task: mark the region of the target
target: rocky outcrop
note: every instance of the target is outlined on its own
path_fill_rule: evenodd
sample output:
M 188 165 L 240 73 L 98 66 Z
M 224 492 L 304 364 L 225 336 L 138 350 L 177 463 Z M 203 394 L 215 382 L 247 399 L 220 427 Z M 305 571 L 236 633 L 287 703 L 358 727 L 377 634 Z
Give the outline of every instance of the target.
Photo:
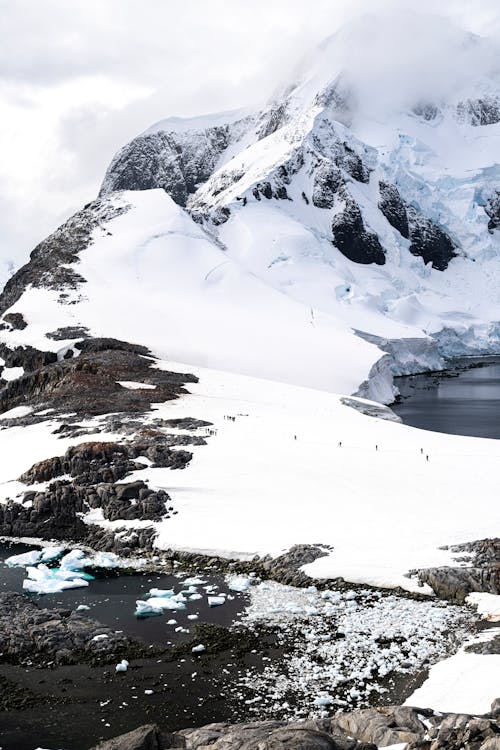
M 228 146 L 231 140 L 232 126 L 225 124 L 201 130 L 189 130 L 185 132 L 159 131 L 138 136 L 117 153 L 106 173 L 100 192 L 101 197 L 118 190 L 146 190 L 160 187 L 167 192 L 178 205 L 186 206 L 189 195 L 195 192 L 199 184 L 205 182 L 212 174 L 222 153 Z
M 29 262 L 16 272 L 7 282 L 0 296 L 0 314 L 6 312 L 21 296 L 28 285 L 38 288 L 44 288 L 56 290 L 73 289 L 85 281 L 75 269 L 68 267 L 77 261 L 80 252 L 87 248 L 92 241 L 92 233 L 102 223 L 109 221 L 128 210 L 124 205 L 119 207 L 106 200 L 97 200 L 90 203 L 71 217 L 32 251 Z
M 473 126 L 482 126 L 494 124 L 500 122 L 500 97 L 492 95 L 490 96 L 485 96 L 475 99 L 469 99 L 459 102 L 456 109 L 458 119 Z
M 57 361 L 57 355 L 52 352 L 42 351 L 30 346 L 21 346 L 13 348 L 9 348 L 4 344 L 0 343 L 0 356 L 5 362 L 5 367 L 22 367 L 25 372 L 31 372 L 45 366 L 53 363 Z
M 405 239 L 410 239 L 409 226 L 406 205 L 395 186 L 385 182 L 379 182 L 380 198 L 378 207 L 389 222 Z
M 127 442 L 88 442 L 69 447 L 63 456 L 46 459 L 33 465 L 27 472 L 23 473 L 19 479 L 26 484 L 50 481 L 63 475 L 71 475 L 75 484 L 82 485 L 96 484 L 102 482 L 115 482 L 121 480 L 129 473 L 144 468 L 144 463 L 137 462 L 136 459 L 143 456 L 149 459 L 152 467 L 177 469 L 184 468 L 192 458 L 192 453 L 181 450 L 171 450 L 170 446 L 184 437 L 182 444 L 190 443 L 205 444 L 204 439 L 189 435 L 166 435 L 157 431 L 144 429 L 142 434 Z
M 46 491 L 26 491 L 21 502 L 10 502 L 0 506 L 0 533 L 7 536 L 26 536 L 63 539 L 82 540 L 88 537 L 89 527 L 81 520 L 80 515 L 99 507 L 105 519 L 110 521 L 134 519 L 156 521 L 168 517 L 173 510 L 168 494 L 163 490 L 152 490 L 143 481 L 121 482 L 129 473 L 146 468 L 146 464 L 136 460 L 142 457 L 148 458 L 151 466 L 174 469 L 183 469 L 193 457 L 190 452 L 169 447 L 184 437 L 184 442 L 206 442 L 197 436 L 167 435 L 155 429 L 145 429 L 131 440 L 120 443 L 106 442 L 88 442 L 69 447 L 65 454 L 38 462 L 20 477 L 20 481 L 28 485 L 52 481 Z M 64 476 L 72 480 L 51 481 Z
M 450 261 L 456 256 L 455 247 L 449 236 L 439 227 L 421 214 L 414 207 L 409 206 L 407 211 L 410 228 L 410 252 L 414 255 L 422 258 L 425 264 L 431 263 L 433 268 L 443 271 L 447 268 Z
M 190 729 L 164 735 L 156 725 L 147 725 L 138 729 L 109 741 L 101 743 L 92 750 L 167 750 L 167 748 L 185 748 L 185 750 L 205 750 L 209 747 L 215 750 L 376 750 L 375 745 L 358 742 L 343 735 L 333 735 L 322 729 L 314 722 L 308 722 L 301 724 L 287 724 L 283 722 L 271 720 L 246 724 L 213 724 L 196 729 Z
M 92 750 L 163 750 L 169 748 L 184 748 L 188 750 L 205 750 L 209 747 L 215 750 L 376 750 L 377 746 L 405 745 L 407 750 L 497 750 L 500 746 L 500 725 L 496 701 L 489 716 L 478 717 L 462 714 L 440 714 L 428 709 L 394 706 L 365 709 L 344 713 L 338 713 L 331 718 L 304 721 L 300 723 L 288 723 L 276 720 L 259 721 L 243 724 L 217 723 L 167 734 L 162 732 L 157 725 L 146 725 L 134 731 L 100 744 Z
M 456 256 L 455 247 L 449 236 L 438 226 L 424 216 L 413 206 L 404 201 L 395 186 L 385 182 L 379 182 L 380 199 L 377 205 L 390 224 L 406 239 L 410 240 L 409 250 L 414 255 L 422 258 L 426 264 L 432 263 L 433 268 L 442 271 L 446 269 L 451 259 Z
M 466 554 L 467 567 L 457 567 L 446 566 L 435 568 L 423 569 L 416 571 L 420 580 L 429 585 L 440 598 L 461 602 L 472 592 L 485 592 L 493 594 L 500 594 L 500 539 L 494 538 L 455 546 L 450 549 L 458 556 Z
M 32 663 L 42 663 L 53 660 L 60 664 L 76 663 L 80 661 L 109 662 L 118 654 L 121 659 L 133 650 L 141 650 L 141 646 L 130 639 L 121 632 L 116 632 L 88 617 L 85 613 L 60 608 L 42 609 L 31 599 L 21 594 L 10 592 L 0 593 L 0 648 L 1 660 L 5 662 L 19 663 L 27 659 Z M 148 647 L 144 646 L 141 651 L 146 652 Z
M 314 177 L 312 197 L 312 201 L 313 205 L 319 208 L 329 209 L 333 208 L 337 194 L 343 186 L 343 182 L 342 175 L 339 168 L 327 162 L 323 162 L 318 165 L 314 172 Z
M 488 229 L 490 233 L 499 228 L 500 226 L 500 191 L 497 190 L 490 196 L 485 206 L 485 211 L 489 219 L 488 225 Z
M 198 382 L 194 375 L 174 373 L 152 368 L 151 363 L 145 356 L 149 353 L 147 348 L 113 339 L 86 339 L 77 345 L 81 352 L 78 357 L 56 362 L 56 355 L 29 349 L 16 350 L 9 361 L 9 366 L 24 366 L 25 375 L 8 383 L 0 393 L 0 412 L 22 405 L 50 407 L 56 412 L 73 412 L 80 417 L 118 412 L 141 413 L 150 409 L 151 403 L 170 400 L 187 391 L 183 387 L 186 382 Z M 128 388 L 121 385 L 119 381 L 131 381 L 145 384 L 143 388 Z M 49 360 L 47 364 L 39 364 L 40 355 Z M 37 370 L 32 365 L 39 365 Z
M 357 263 L 384 265 L 386 260 L 383 248 L 376 234 L 369 232 L 365 229 L 361 212 L 359 206 L 349 197 L 346 201 L 344 210 L 334 216 L 332 223 L 333 243 L 345 257 Z

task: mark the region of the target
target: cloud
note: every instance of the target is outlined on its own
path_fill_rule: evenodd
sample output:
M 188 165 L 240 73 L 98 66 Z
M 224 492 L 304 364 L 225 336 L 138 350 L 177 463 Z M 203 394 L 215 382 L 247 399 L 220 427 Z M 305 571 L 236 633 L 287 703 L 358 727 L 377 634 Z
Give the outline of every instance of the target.
M 384 14 L 384 23 L 372 21 L 362 45 L 346 43 L 343 57 L 337 50 L 331 69 L 341 63 L 349 67 L 361 90 L 381 92 L 381 81 L 392 95 L 404 93 L 404 79 L 416 92 L 421 81 L 440 82 L 441 90 L 461 80 L 468 69 L 476 71 L 485 64 L 485 55 L 466 55 L 458 50 L 449 56 L 451 37 L 439 20 L 430 24 L 428 14 L 437 14 L 435 0 L 315 0 L 311 4 L 298 0 L 130 0 L 1 0 L 0 32 L 0 257 L 21 264 L 35 244 L 68 215 L 96 195 L 106 166 L 121 145 L 154 122 L 171 115 L 185 116 L 239 107 L 267 99 L 281 82 L 288 81 L 300 58 L 311 53 L 325 36 L 370 13 Z M 440 0 L 438 14 L 471 31 L 500 39 L 500 15 L 494 1 Z M 410 29 L 404 20 L 409 12 L 420 14 Z

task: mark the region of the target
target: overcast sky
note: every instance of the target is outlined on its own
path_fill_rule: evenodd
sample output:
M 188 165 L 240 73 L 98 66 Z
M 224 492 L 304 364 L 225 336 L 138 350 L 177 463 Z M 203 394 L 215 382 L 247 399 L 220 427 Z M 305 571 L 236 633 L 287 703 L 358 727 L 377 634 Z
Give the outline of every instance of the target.
M 444 13 L 464 27 L 481 34 L 499 34 L 498 0 L 306 0 L 91 0 L 0 0 L 0 283 L 6 271 L 2 264 L 12 260 L 16 266 L 25 261 L 31 249 L 64 219 L 95 196 L 107 165 L 118 147 L 151 124 L 170 115 L 185 116 L 238 107 L 265 100 L 288 75 L 299 59 L 342 24 L 362 13 L 404 8 Z

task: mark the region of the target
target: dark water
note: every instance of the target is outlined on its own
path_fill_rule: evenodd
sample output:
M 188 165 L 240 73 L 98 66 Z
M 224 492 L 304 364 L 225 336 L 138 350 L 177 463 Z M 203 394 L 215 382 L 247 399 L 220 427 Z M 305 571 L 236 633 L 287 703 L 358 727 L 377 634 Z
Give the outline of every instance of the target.
M 211 623 L 228 626 L 236 620 L 245 607 L 246 596 L 228 590 L 222 576 L 197 576 L 208 584 L 214 586 L 213 594 L 227 593 L 226 604 L 210 608 L 203 585 L 197 586 L 198 592 L 203 595 L 202 599 L 187 602 L 185 611 L 165 611 L 159 616 L 137 618 L 134 614 L 137 599 L 145 599 L 149 588 L 174 589 L 176 593 L 187 588 L 184 584 L 180 575 L 118 575 L 109 573 L 90 582 L 87 588 L 71 589 L 55 594 L 31 595 L 41 607 L 61 606 L 73 609 L 82 604 L 90 607 L 86 614 L 103 624 L 111 627 L 115 630 L 122 630 L 128 635 L 141 638 L 149 643 L 164 645 L 188 638 L 190 634 L 174 632 L 176 627 L 191 629 L 198 623 Z M 31 550 L 33 546 L 1 543 L 0 548 L 0 591 L 23 591 L 22 583 L 26 576 L 25 568 L 9 567 L 3 562 L 7 557 Z M 169 619 L 176 619 L 176 625 L 166 625 Z M 189 620 L 188 615 L 198 615 L 198 620 Z M 191 577 L 195 574 L 186 574 L 182 577 Z
M 163 613 L 159 616 L 138 619 L 134 615 L 136 600 L 143 599 L 150 588 L 174 589 L 176 593 L 186 588 L 183 579 L 194 574 L 160 575 L 114 575 L 108 572 L 104 577 L 89 582 L 88 588 L 74 589 L 59 593 L 33 597 L 41 607 L 63 606 L 72 609 L 83 603 L 91 607 L 87 614 L 110 627 L 166 648 L 148 658 L 133 658 L 127 672 L 116 674 L 113 663 L 95 666 L 85 663 L 55 667 L 50 663 L 43 666 L 0 663 L 0 750 L 33 750 L 38 747 L 69 750 L 87 750 L 101 741 L 155 721 L 165 731 L 234 719 L 239 703 L 232 696 L 231 686 L 243 669 L 252 668 L 264 669 L 263 656 L 280 657 L 263 639 L 259 649 L 235 654 L 230 647 L 193 655 L 188 647 L 182 657 L 173 656 L 168 646 L 196 637 L 194 626 L 199 623 L 230 625 L 244 609 L 247 596 L 229 591 L 222 576 L 210 575 L 196 576 L 217 588 L 216 593 L 227 592 L 226 604 L 209 608 L 203 584 L 196 587 L 203 598 L 186 603 L 187 610 Z M 10 568 L 3 563 L 6 557 L 28 551 L 33 546 L 0 543 L 0 591 L 21 591 L 26 574 L 24 568 Z M 175 626 L 189 629 L 191 633 L 175 633 Z M 187 619 L 192 614 L 198 614 L 198 620 Z M 166 623 L 171 619 L 178 621 L 174 626 Z
M 500 439 L 500 356 L 479 360 L 463 360 L 452 362 L 445 373 L 435 373 L 396 378 L 395 382 L 401 393 L 401 401 L 391 407 L 400 416 L 404 423 L 422 429 L 460 435 Z

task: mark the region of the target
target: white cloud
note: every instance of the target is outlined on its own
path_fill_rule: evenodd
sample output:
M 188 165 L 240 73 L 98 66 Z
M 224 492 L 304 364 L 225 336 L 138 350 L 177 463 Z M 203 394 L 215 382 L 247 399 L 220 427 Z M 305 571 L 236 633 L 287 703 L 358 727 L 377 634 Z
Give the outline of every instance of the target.
M 281 81 L 285 80 L 298 59 L 345 22 L 367 12 L 384 11 L 387 17 L 405 10 L 436 13 L 436 3 L 427 0 L 314 0 L 308 4 L 300 0 L 130 0 L 2 0 L 0 35 L 0 258 L 24 261 L 32 247 L 69 214 L 96 195 L 105 169 L 118 147 L 155 121 L 173 114 L 186 116 L 208 111 L 234 108 L 267 98 Z M 438 10 L 476 33 L 500 34 L 500 22 L 496 2 L 477 0 L 473 4 L 459 0 L 441 0 Z M 397 33 L 391 53 L 382 65 L 405 57 L 407 49 L 403 26 L 391 25 L 384 32 L 390 40 L 391 30 Z M 366 54 L 350 57 L 349 65 L 360 70 L 378 71 Z M 429 30 L 435 57 L 441 45 L 440 32 Z M 419 48 L 413 45 L 414 60 L 406 55 L 408 67 L 418 62 Z

